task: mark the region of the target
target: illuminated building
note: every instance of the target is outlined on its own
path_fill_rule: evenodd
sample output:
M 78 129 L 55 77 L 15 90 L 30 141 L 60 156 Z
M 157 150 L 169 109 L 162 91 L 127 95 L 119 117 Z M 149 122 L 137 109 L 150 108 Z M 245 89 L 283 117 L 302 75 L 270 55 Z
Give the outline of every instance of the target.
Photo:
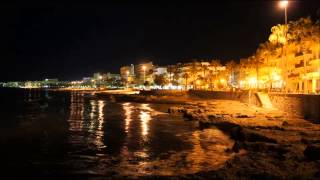
M 59 86 L 59 80 L 55 78 L 53 79 L 46 79 L 43 81 L 42 82 L 42 87 L 47 88 L 55 88 Z
M 163 75 L 169 73 L 167 71 L 167 67 L 164 67 L 159 66 L 155 67 L 154 75 Z
M 129 66 L 124 66 L 120 68 L 120 75 L 122 80 L 126 82 L 124 83 L 133 84 L 135 75 L 134 72 L 134 65 L 132 64 Z
M 147 62 L 149 63 L 142 63 L 137 65 L 135 69 L 136 79 L 137 84 L 141 84 L 141 85 L 147 82 L 150 84 L 154 83 L 153 82 L 153 78 L 154 66 L 152 62 Z

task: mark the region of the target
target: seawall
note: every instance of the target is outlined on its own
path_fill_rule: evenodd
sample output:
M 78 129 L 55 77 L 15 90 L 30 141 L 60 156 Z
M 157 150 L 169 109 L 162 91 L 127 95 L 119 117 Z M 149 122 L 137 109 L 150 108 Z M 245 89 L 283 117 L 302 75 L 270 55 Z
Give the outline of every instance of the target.
M 239 101 L 244 103 L 253 104 L 259 106 L 261 106 L 261 103 L 258 98 L 256 94 L 256 93 L 251 92 L 247 91 L 243 91 L 239 92 L 240 91 L 235 92 L 223 91 L 209 91 L 193 90 L 189 90 L 187 94 L 191 97 L 203 98 L 210 99 L 215 99 L 234 100 Z M 250 93 L 250 97 L 249 99 L 249 95 Z
M 300 116 L 304 118 L 305 119 L 310 119 L 315 121 L 316 122 L 320 123 L 320 95 L 295 94 L 280 94 L 270 93 L 269 96 L 273 106 L 283 111 L 295 116 Z
M 268 94 L 273 107 L 274 107 L 285 112 L 290 116 L 295 116 L 302 117 L 305 119 L 310 120 L 314 122 L 320 123 L 320 95 L 293 94 L 284 94 L 270 93 Z M 186 96 L 194 98 L 217 99 L 233 100 L 240 101 L 240 102 L 253 104 L 257 106 L 261 106 L 262 104 L 259 99 L 256 93 L 252 92 L 251 91 L 249 99 L 249 91 L 238 91 L 234 92 L 226 91 L 214 91 L 192 90 L 187 91 L 175 90 L 153 90 L 151 91 L 144 91 L 140 94 L 144 95 L 167 96 Z

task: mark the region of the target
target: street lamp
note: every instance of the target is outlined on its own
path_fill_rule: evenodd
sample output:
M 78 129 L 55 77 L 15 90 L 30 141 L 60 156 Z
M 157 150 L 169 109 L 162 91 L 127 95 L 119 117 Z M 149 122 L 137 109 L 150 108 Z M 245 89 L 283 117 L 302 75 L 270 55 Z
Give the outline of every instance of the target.
M 284 29 L 285 33 L 284 31 L 285 40 L 282 48 L 283 48 L 282 54 L 284 51 L 284 64 L 283 68 L 284 72 L 284 75 L 285 79 L 284 77 L 285 83 L 286 83 L 284 89 L 285 87 L 285 92 L 287 92 L 288 75 L 287 74 L 287 64 L 286 49 L 285 47 L 287 39 L 287 13 L 288 1 L 286 0 L 281 0 L 279 4 L 281 8 L 284 8 L 285 18 L 285 27 Z
M 286 0 L 282 0 L 284 1 L 280 1 L 279 5 L 282 9 L 283 7 L 285 11 L 285 24 L 287 24 L 287 11 L 288 1 Z

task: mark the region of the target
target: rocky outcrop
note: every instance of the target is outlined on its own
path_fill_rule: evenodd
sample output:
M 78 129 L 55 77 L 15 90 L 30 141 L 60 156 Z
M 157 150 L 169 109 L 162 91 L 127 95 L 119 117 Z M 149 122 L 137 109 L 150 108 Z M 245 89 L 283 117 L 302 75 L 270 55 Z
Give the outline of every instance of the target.
M 265 178 L 268 171 L 267 177 L 274 177 L 270 174 L 275 174 L 276 179 L 287 177 L 294 179 L 301 179 L 301 177 L 318 177 L 319 172 L 320 148 L 320 129 L 319 125 L 300 119 L 294 119 L 287 115 L 281 111 L 273 109 L 259 108 L 235 101 L 221 100 L 207 102 L 194 102 L 169 108 L 168 112 L 171 114 L 184 116 L 186 120 L 198 121 L 200 129 L 214 126 L 222 131 L 230 137 L 234 142 L 233 146 L 225 150 L 226 153 L 232 153 L 236 156 L 231 161 L 226 163 L 225 168 L 226 175 L 234 170 L 237 178 L 242 172 L 244 177 L 248 177 L 248 174 L 252 174 L 253 179 L 258 179 Z

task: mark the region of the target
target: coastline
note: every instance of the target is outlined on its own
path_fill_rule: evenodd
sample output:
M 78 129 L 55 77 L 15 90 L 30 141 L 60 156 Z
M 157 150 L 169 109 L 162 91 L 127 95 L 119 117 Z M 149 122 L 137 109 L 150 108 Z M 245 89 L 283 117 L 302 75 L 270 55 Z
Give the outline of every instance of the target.
M 268 109 L 234 100 L 221 100 L 219 99 L 207 100 L 203 98 L 190 97 L 186 95 L 177 96 L 167 95 L 144 95 L 110 94 L 102 92 L 98 92 L 95 97 L 115 102 L 163 103 L 171 105 L 167 113 L 176 116 L 183 116 L 186 120 L 197 121 L 200 129 L 215 127 L 221 130 L 236 142 L 231 149 L 226 149 L 226 152 L 235 153 L 234 158 L 230 160 L 221 168 L 217 170 L 208 172 L 201 172 L 194 174 L 185 175 L 183 178 L 191 179 L 195 177 L 199 178 L 214 177 L 219 179 L 260 178 L 280 179 L 291 178 L 316 178 L 320 177 L 320 159 L 318 154 L 320 153 L 320 125 L 308 121 L 298 116 L 293 116 L 274 108 Z
M 268 109 L 234 100 L 218 99 L 210 99 L 205 96 L 198 97 L 189 95 L 184 93 L 155 95 L 149 94 L 136 94 L 124 93 L 120 90 L 99 91 L 95 90 L 83 90 L 77 92 L 85 94 L 85 98 L 92 98 L 114 102 L 129 102 L 169 104 L 168 113 L 173 116 L 181 116 L 187 121 L 192 121 L 197 122 L 200 130 L 213 127 L 217 128 L 227 135 L 235 142 L 230 149 L 225 149 L 226 152 L 232 154 L 233 158 L 227 161 L 221 168 L 211 171 L 203 171 L 193 174 L 188 174 L 181 176 L 165 176 L 165 178 L 184 179 L 204 178 L 227 179 L 305 179 L 318 179 L 320 176 L 320 125 L 308 121 L 298 116 L 293 116 L 277 109 Z M 163 178 L 163 176 L 140 176 L 137 178 Z M 58 91 L 68 91 L 59 89 Z

